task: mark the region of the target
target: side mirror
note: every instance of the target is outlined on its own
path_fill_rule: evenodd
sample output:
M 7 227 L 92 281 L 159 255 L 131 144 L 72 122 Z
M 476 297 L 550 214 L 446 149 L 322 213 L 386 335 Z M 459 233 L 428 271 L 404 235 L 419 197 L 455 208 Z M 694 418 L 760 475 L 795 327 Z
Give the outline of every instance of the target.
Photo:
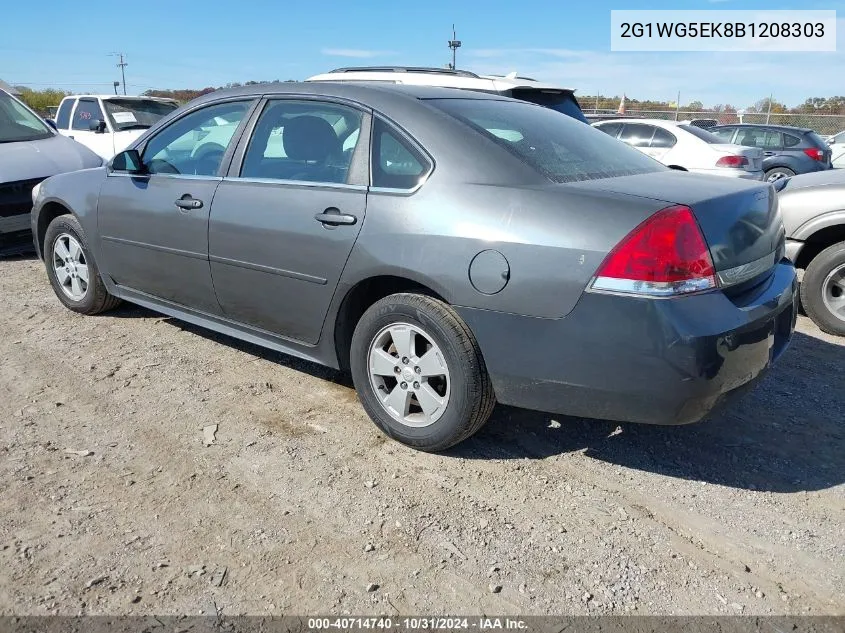
M 45 122 L 55 130 L 58 131 L 57 125 L 55 121 L 51 118 L 47 118 L 46 120 L 45 118 Z
M 101 120 L 93 120 L 90 124 L 89 129 L 96 133 L 104 133 L 106 129 L 106 122 Z
M 146 171 L 138 151 L 134 149 L 129 149 L 115 155 L 111 162 L 110 166 L 112 171 L 118 171 L 136 174 L 144 174 Z

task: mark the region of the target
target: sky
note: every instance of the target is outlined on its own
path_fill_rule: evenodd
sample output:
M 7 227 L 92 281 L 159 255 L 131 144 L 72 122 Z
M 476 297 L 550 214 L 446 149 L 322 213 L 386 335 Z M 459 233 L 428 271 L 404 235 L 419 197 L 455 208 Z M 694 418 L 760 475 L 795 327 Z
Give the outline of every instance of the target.
M 513 72 L 576 89 L 578 95 L 627 95 L 634 98 L 674 101 L 680 91 L 682 104 L 699 100 L 707 106 L 729 103 L 740 109 L 772 94 L 776 100 L 794 107 L 809 97 L 845 94 L 845 1 L 721 0 L 593 0 L 589 2 L 554 0 L 461 0 L 408 3 L 395 0 L 322 0 L 311 2 L 248 0 L 239 3 L 226 0 L 151 0 L 142 4 L 103 4 L 92 10 L 71 2 L 50 3 L 33 23 L 31 5 L 16 1 L 3 10 L 6 27 L 0 40 L 0 80 L 37 89 L 52 87 L 74 92 L 111 92 L 120 72 L 114 52 L 125 53 L 127 93 L 136 94 L 148 89 L 217 87 L 231 82 L 300 79 L 338 67 L 353 65 L 417 65 L 442 66 L 452 60 L 447 44 L 453 22 L 462 45 L 457 54 L 457 67 L 481 73 L 502 74 Z M 837 52 L 765 53 L 635 53 L 610 51 L 610 10 L 619 9 L 837 9 Z

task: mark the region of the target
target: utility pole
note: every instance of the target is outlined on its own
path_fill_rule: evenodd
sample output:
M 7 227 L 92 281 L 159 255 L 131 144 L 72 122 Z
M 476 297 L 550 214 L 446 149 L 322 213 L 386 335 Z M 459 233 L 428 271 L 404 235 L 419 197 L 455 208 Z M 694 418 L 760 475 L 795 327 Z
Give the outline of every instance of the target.
M 110 54 L 110 55 L 119 57 L 119 62 L 116 66 L 120 67 L 121 71 L 123 87 L 123 94 L 126 95 L 125 70 L 124 70 L 128 63 L 124 61 L 124 54 L 115 52 Z
M 676 106 L 675 117 L 675 121 L 678 121 L 679 116 L 680 104 L 680 92 L 679 90 L 677 97 Z
M 453 24 L 453 39 L 448 41 L 448 45 L 452 52 L 452 62 L 450 66 L 451 71 L 456 69 L 456 54 L 457 48 L 461 47 L 462 43 L 461 41 L 456 39 L 455 25 Z
M 772 102 L 773 94 L 770 93 L 770 96 L 768 100 L 768 105 L 766 119 L 766 124 L 769 124 L 772 107 Z

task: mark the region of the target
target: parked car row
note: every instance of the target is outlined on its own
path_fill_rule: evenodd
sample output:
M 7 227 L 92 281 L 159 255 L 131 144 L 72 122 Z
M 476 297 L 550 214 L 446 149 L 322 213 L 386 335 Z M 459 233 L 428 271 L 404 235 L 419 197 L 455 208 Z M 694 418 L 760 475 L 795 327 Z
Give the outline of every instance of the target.
M 827 247 L 810 257 L 825 242 L 802 222 L 787 241 L 782 214 L 789 194 L 799 207 L 798 176 L 772 184 L 762 181 L 765 158 L 760 148 L 726 144 L 698 126 L 673 126 L 625 120 L 614 133 L 589 126 L 572 92 L 516 76 L 488 77 L 435 69 L 355 69 L 342 69 L 305 82 L 250 86 L 211 93 L 160 117 L 103 166 L 51 176 L 32 187 L 30 223 L 34 244 L 58 300 L 75 313 L 99 314 L 126 300 L 228 335 L 349 372 L 365 410 L 383 433 L 420 450 L 441 451 L 471 436 L 487 421 L 495 402 L 570 415 L 655 424 L 690 424 L 754 386 L 788 347 L 798 314 L 798 280 L 787 254 L 821 262 L 806 272 L 834 301 L 820 301 L 836 314 L 842 276 Z M 651 125 L 629 137 L 625 125 Z M 700 162 L 700 167 L 677 169 L 679 160 Z

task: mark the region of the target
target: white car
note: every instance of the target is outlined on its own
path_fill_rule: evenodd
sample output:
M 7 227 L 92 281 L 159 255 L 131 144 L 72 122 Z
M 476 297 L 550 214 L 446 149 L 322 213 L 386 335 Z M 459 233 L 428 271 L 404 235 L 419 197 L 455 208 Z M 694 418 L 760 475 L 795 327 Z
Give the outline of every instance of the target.
M 681 168 L 686 171 L 756 180 L 761 180 L 765 177 L 762 169 L 763 153 L 761 149 L 724 143 L 715 135 L 697 126 L 655 119 L 626 119 L 600 121 L 592 124 L 596 128 L 630 145 L 670 167 Z
M 55 122 L 56 128 L 60 134 L 76 140 L 107 160 L 123 150 L 147 129 L 164 116 L 179 107 L 175 100 L 150 97 L 103 95 L 73 95 L 64 98 L 59 106 Z
M 826 139 L 827 144 L 829 145 L 832 151 L 831 161 L 834 168 L 845 168 L 845 130 L 839 133 Z
M 574 95 L 574 90 L 538 81 L 532 78 L 520 76 L 514 72 L 504 76 L 492 75 L 479 75 L 468 71 L 427 67 L 387 67 L 362 66 L 340 68 L 308 78 L 308 82 L 326 81 L 335 82 L 369 82 L 378 81 L 398 84 L 447 87 L 491 93 L 518 99 L 553 109 L 585 123 L 589 123 Z

